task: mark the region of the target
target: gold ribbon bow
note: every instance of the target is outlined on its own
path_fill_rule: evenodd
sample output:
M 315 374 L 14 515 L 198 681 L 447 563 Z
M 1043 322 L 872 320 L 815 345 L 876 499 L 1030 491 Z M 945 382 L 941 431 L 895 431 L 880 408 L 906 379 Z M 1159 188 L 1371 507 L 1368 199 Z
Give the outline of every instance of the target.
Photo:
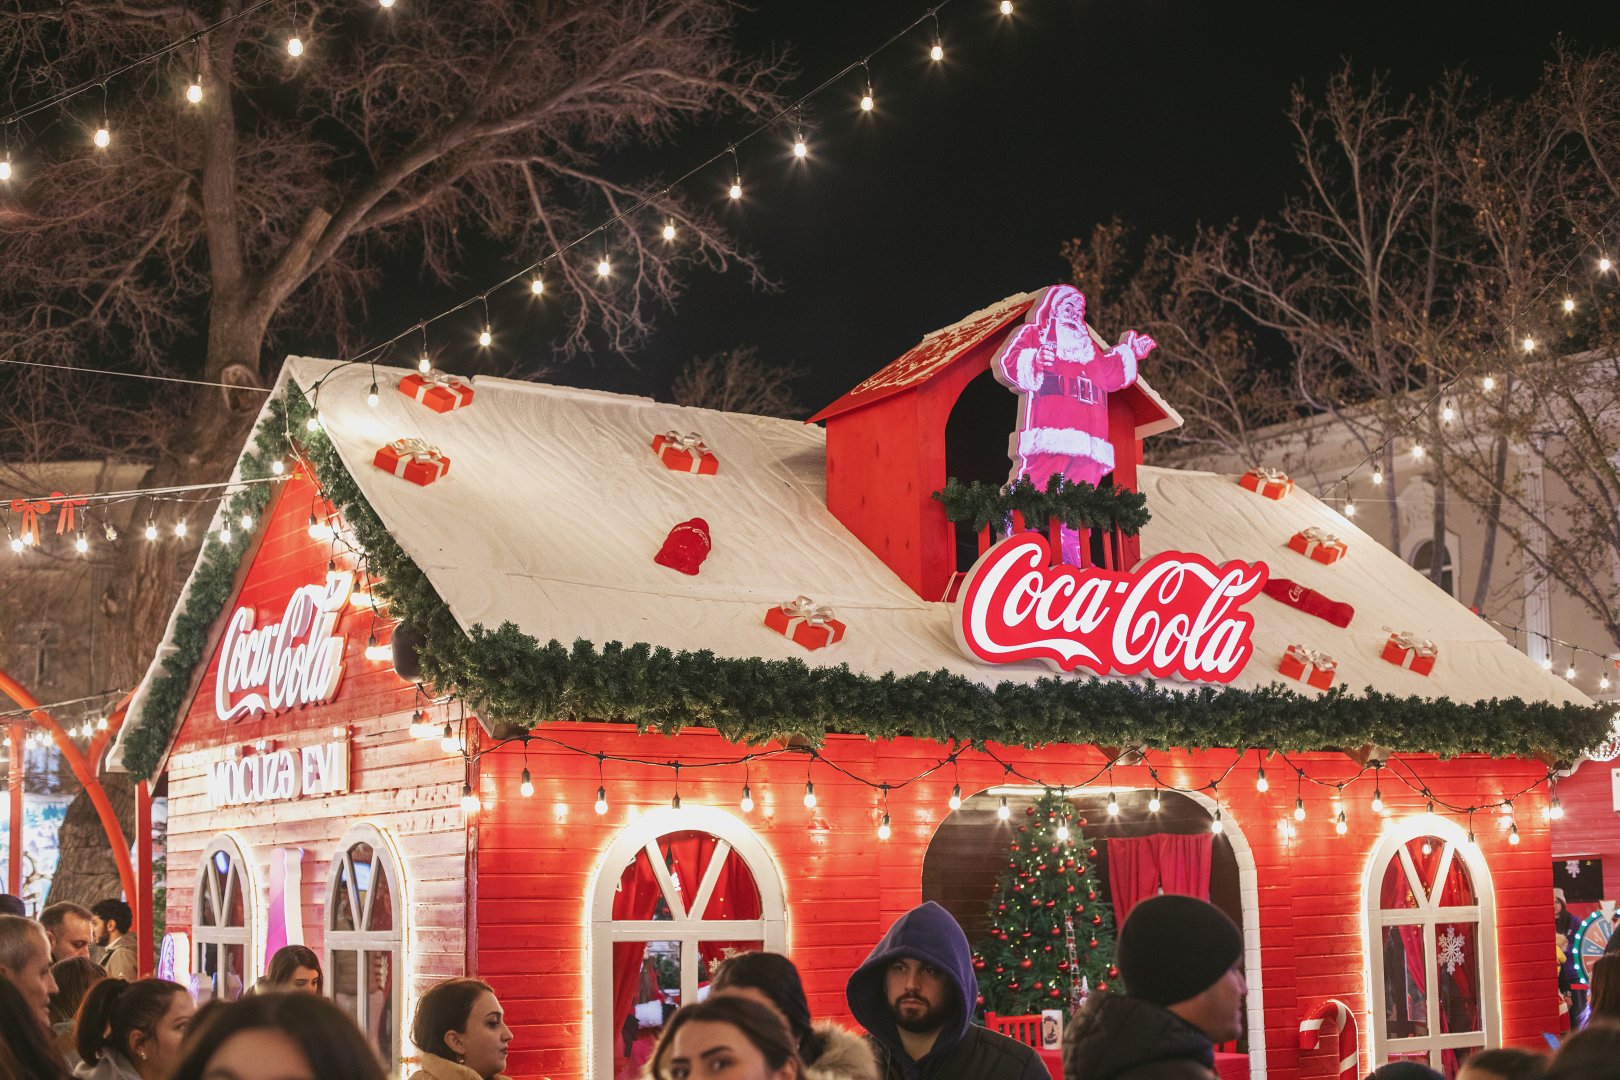
M 1337 663 L 1335 659 L 1325 653 L 1295 645 L 1290 645 L 1287 651 L 1288 656 L 1309 668 L 1331 672 L 1336 670 Z
M 1288 476 L 1283 470 L 1260 466 L 1255 466 L 1248 471 L 1262 481 L 1280 483 L 1288 481 Z
M 407 437 L 394 440 L 388 446 L 400 457 L 409 456 L 413 461 L 430 463 L 444 456 L 438 448 L 418 437 Z
M 824 605 L 817 605 L 808 597 L 801 595 L 792 600 L 783 602 L 778 606 L 791 620 L 800 619 L 813 626 L 824 626 L 833 619 L 834 612 L 831 607 Z
M 465 382 L 458 376 L 435 369 L 421 375 L 423 383 L 427 385 L 442 386 L 451 389 L 459 389 L 465 387 Z
M 1337 546 L 1342 542 L 1335 535 L 1319 527 L 1307 527 L 1300 532 L 1307 544 L 1312 543 L 1323 546 Z
M 663 438 L 671 445 L 697 455 L 707 450 L 701 435 L 694 432 L 683 435 L 672 430 L 663 434 Z
M 1416 656 L 1428 657 L 1437 655 L 1437 646 L 1432 640 L 1420 639 L 1408 631 L 1400 631 L 1392 633 L 1392 639 L 1397 646 L 1404 651 L 1413 651 Z

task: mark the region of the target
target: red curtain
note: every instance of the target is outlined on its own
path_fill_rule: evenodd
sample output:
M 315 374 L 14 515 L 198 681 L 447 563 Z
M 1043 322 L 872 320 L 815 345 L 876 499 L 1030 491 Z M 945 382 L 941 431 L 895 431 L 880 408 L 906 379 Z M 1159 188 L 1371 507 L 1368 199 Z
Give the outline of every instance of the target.
M 652 918 L 656 904 L 661 895 L 658 883 L 643 850 L 622 876 L 614 901 L 612 915 L 614 920 L 646 920 Z M 642 942 L 618 942 L 613 945 L 613 1030 L 616 1034 L 622 1030 L 631 1011 L 637 991 L 646 945 Z
M 1108 839 L 1110 892 L 1117 926 L 1122 925 L 1129 912 L 1137 903 L 1160 893 L 1192 896 L 1208 902 L 1213 839 L 1211 834 L 1159 834 L 1140 837 Z

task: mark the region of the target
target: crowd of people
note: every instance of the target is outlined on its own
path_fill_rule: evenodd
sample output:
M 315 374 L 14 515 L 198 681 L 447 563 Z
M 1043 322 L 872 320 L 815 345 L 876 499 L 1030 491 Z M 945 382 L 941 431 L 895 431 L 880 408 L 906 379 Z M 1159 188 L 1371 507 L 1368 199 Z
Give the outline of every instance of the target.
M 287 946 L 272 956 L 266 976 L 237 1002 L 212 1001 L 198 1008 L 184 986 L 159 978 L 133 978 L 116 943 L 128 934 L 129 909 L 110 905 L 45 911 L 38 920 L 0 913 L 0 1078 L 54 1080 L 384 1080 L 383 1066 L 352 1018 L 324 997 L 320 959 L 304 946 Z M 643 1080 L 1045 1080 L 1050 1071 L 1035 1049 L 976 1024 L 977 990 L 970 948 L 960 925 L 940 906 L 926 902 L 898 919 L 846 982 L 846 1004 L 866 1035 L 813 1019 L 797 968 L 783 955 L 755 951 L 728 958 L 714 971 L 705 1000 L 685 1005 L 669 1017 L 643 1072 Z M 1228 917 L 1204 900 L 1161 895 L 1137 904 L 1119 932 L 1116 960 L 1125 993 L 1095 992 L 1067 1026 L 1061 1055 L 1064 1080 L 1215 1080 L 1214 1047 L 1243 1035 L 1245 992 L 1242 933 Z M 411 1035 L 421 1057 L 411 1080 L 503 1080 L 513 1035 L 493 988 L 474 978 L 451 978 L 432 985 L 417 1002 Z M 1620 1080 L 1620 955 L 1599 962 L 1593 981 L 1593 1020 L 1549 1056 L 1517 1048 L 1475 1052 L 1455 1072 L 1458 1080 Z M 1383 1064 L 1368 1080 L 1440 1080 L 1440 1074 L 1414 1061 Z M 102 943 L 100 962 L 88 955 L 91 941 Z

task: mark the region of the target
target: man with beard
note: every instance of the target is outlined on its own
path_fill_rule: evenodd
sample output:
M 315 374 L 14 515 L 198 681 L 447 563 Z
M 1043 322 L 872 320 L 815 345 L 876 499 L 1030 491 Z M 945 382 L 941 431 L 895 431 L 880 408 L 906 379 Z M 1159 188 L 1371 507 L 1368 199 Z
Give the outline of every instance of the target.
M 1115 960 L 1126 994 L 1094 992 L 1064 1034 L 1064 1080 L 1217 1080 L 1213 1067 L 1214 1043 L 1235 1040 L 1242 1034 L 1246 985 L 1242 969 L 1243 941 L 1241 931 L 1225 914 L 1207 902 L 1188 896 L 1160 895 L 1132 907 L 1119 934 Z
M 1050 1080 L 1040 1056 L 1030 1047 L 972 1023 L 978 991 L 967 938 L 952 916 L 939 905 L 928 901 L 899 918 L 848 981 L 846 996 L 852 1014 L 867 1030 L 885 1080 Z

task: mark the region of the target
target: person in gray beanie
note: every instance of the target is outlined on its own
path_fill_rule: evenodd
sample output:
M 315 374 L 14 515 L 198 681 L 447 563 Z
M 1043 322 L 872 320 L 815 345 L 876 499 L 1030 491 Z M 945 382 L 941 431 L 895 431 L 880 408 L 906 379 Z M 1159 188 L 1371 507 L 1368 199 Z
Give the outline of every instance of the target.
M 1064 1080 L 1214 1080 L 1214 1043 L 1237 1039 L 1243 1031 L 1243 1005 L 1246 989 L 1242 967 L 1243 941 L 1241 931 L 1224 913 L 1206 902 L 1187 896 L 1163 895 L 1143 901 L 1131 910 L 1117 939 L 1116 964 L 1126 993 L 1095 992 L 1065 1032 L 1063 1054 Z

